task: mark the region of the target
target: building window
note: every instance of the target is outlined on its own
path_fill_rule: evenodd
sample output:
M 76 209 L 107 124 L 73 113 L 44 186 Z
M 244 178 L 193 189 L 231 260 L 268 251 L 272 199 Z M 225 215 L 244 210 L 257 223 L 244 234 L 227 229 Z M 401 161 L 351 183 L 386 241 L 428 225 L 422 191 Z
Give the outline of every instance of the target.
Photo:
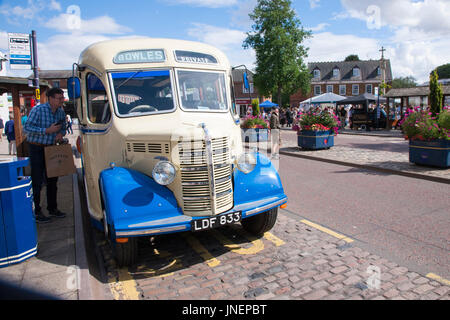
M 250 91 L 250 93 L 254 93 L 254 85 L 253 83 L 249 83 Z M 242 84 L 242 88 L 243 88 L 242 92 L 245 93 L 249 93 L 248 89 L 246 89 L 244 84 Z
M 334 68 L 336 69 L 333 69 L 333 78 L 339 78 L 340 70 L 338 68 Z
M 357 77 L 360 76 L 360 69 L 358 67 L 354 67 L 356 68 L 353 68 L 353 77 Z
M 53 83 L 53 87 L 58 88 L 60 88 L 60 81 L 58 80 L 53 80 L 52 83 Z
M 346 94 L 346 85 L 340 85 L 339 88 L 339 94 L 345 96 Z
M 333 93 L 333 85 L 327 85 L 327 93 Z
M 315 79 L 319 79 L 320 77 L 320 70 L 316 69 L 314 71 L 314 77 Z
M 359 95 L 359 85 L 355 84 L 357 85 L 352 85 L 352 95 L 357 96 L 355 95 Z
M 367 84 L 366 87 L 366 93 L 372 94 L 373 93 L 372 90 L 373 92 L 372 88 L 372 84 Z
M 321 86 L 319 85 L 315 86 L 314 87 L 314 94 L 316 95 L 320 95 L 321 93 Z
M 381 76 L 381 69 L 379 66 L 377 69 L 377 75 L 380 76 Z

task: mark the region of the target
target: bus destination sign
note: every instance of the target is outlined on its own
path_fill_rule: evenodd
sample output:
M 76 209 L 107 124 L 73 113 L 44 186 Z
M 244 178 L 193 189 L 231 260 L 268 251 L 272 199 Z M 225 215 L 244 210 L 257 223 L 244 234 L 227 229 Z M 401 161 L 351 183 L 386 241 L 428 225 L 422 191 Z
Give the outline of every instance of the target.
M 141 50 L 125 51 L 119 53 L 114 57 L 113 62 L 116 64 L 144 63 L 165 62 L 165 57 L 164 50 L 160 49 L 149 49 L 145 50 Z
M 176 60 L 179 62 L 190 63 L 211 64 L 218 64 L 218 62 L 216 58 L 211 55 L 196 52 L 186 51 L 177 50 L 175 53 Z

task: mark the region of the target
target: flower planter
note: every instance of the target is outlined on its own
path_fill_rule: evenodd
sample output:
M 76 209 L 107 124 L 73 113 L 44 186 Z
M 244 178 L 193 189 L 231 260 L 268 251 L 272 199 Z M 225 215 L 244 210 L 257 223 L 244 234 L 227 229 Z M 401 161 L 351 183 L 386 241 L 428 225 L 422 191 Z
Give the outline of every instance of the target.
M 298 146 L 304 149 L 309 149 L 313 150 L 326 149 L 334 146 L 334 136 L 332 132 L 328 131 L 307 131 L 303 130 L 298 132 Z
M 439 167 L 446 168 L 450 167 L 450 140 L 434 140 L 430 141 L 410 140 L 409 143 L 409 161 L 416 164 L 422 165 Z
M 242 140 L 245 142 L 262 142 L 269 141 L 269 129 L 261 129 L 255 128 L 253 129 L 241 129 L 242 133 Z

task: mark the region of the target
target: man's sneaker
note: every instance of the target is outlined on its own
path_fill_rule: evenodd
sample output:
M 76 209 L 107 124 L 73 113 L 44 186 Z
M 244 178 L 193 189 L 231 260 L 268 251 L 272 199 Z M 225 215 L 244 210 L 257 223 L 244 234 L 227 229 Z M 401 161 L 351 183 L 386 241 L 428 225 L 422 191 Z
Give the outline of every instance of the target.
M 62 218 L 63 218 L 67 215 L 66 214 L 58 210 L 53 210 L 55 211 L 49 211 L 49 215 L 53 217 Z
M 35 219 L 37 223 L 47 223 L 51 221 L 51 218 L 47 217 L 42 214 L 36 214 Z

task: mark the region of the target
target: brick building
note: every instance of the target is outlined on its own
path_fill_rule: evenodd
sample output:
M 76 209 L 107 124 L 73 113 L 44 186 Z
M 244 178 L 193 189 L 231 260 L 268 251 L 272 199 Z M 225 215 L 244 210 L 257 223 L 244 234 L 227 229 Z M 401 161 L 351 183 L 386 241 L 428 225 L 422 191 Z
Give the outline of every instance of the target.
M 72 77 L 72 70 L 39 70 L 39 76 L 40 80 L 46 81 L 49 85 L 51 87 L 61 88 L 64 92 L 65 99 L 64 108 L 65 112 L 71 114 L 72 118 L 76 117 L 76 112 L 72 103 L 69 101 L 67 91 L 67 84 L 68 78 Z M 30 75 L 28 79 L 32 79 L 34 75 Z
M 366 61 L 353 61 L 331 62 L 318 62 L 308 63 L 308 68 L 311 75 L 311 90 L 309 95 L 305 95 L 300 91 L 290 97 L 290 106 L 298 106 L 300 102 L 312 97 L 325 93 L 330 92 L 343 96 L 357 96 L 361 94 L 368 93 L 374 94 L 382 81 L 383 75 L 379 60 L 368 60 Z M 390 59 L 385 60 L 385 80 L 389 85 L 392 81 L 392 73 Z
M 250 88 L 249 91 L 244 88 L 243 77 L 243 73 L 246 71 L 242 69 L 236 69 L 232 71 L 234 90 L 236 100 L 236 104 L 239 110 L 240 116 L 242 117 L 246 115 L 247 109 L 251 104 L 251 99 L 259 99 L 260 103 L 264 102 L 264 97 L 259 94 L 257 89 L 253 82 L 253 72 L 247 69 L 247 75 Z

